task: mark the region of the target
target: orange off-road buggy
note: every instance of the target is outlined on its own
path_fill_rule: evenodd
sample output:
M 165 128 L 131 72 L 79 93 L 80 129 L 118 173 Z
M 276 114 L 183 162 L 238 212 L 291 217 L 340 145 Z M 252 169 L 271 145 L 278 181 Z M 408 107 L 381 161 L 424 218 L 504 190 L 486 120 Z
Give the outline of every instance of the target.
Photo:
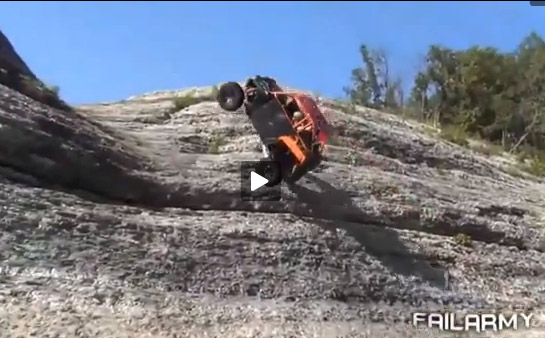
M 314 99 L 307 94 L 295 92 L 287 92 L 278 86 L 275 80 L 268 77 L 257 76 L 247 80 L 243 87 L 237 82 L 224 83 L 220 86 L 217 99 L 223 110 L 230 111 L 236 111 L 244 105 L 245 111 L 257 132 L 266 150 L 265 154 L 267 157 L 261 160 L 256 171 L 269 180 L 267 186 L 279 185 L 283 180 L 288 183 L 294 183 L 307 173 L 317 167 L 321 162 L 324 149 L 329 137 L 328 124 Z

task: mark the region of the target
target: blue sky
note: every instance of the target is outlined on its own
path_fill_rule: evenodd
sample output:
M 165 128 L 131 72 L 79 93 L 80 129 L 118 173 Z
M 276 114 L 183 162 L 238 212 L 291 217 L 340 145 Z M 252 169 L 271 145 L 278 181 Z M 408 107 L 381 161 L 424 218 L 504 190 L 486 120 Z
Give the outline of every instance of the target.
M 358 50 L 360 43 L 387 50 L 392 70 L 408 82 L 414 74 L 430 44 L 437 43 L 456 48 L 463 48 L 478 44 L 495 46 L 503 50 L 511 50 L 533 29 L 545 37 L 545 7 L 531 7 L 529 1 L 511 2 L 329 2 L 129 2 L 19 2 L 1 1 L 0 6 L 0 27 L 32 69 L 46 82 L 60 87 L 63 98 L 73 104 L 117 100 L 149 91 L 215 84 L 223 81 L 238 80 L 257 74 L 274 76 L 283 84 L 303 89 L 314 90 L 331 97 L 343 96 L 342 87 L 348 84 L 351 70 L 360 65 Z

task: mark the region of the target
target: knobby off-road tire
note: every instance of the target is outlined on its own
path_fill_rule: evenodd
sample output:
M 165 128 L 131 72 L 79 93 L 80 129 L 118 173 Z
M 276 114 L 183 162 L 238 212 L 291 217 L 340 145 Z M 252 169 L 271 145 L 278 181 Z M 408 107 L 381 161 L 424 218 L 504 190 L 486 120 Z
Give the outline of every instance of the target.
M 237 110 L 241 107 L 244 102 L 245 98 L 245 94 L 243 88 L 236 82 L 228 82 L 221 85 L 218 92 L 217 100 L 221 108 L 227 111 L 233 112 Z
M 268 158 L 262 158 L 258 163 L 255 168 L 255 172 L 269 180 L 270 181 L 264 185 L 270 187 L 276 186 L 282 182 L 283 177 L 281 168 L 277 161 L 273 161 Z
M 307 162 L 303 164 L 303 165 L 292 172 L 291 175 L 284 177 L 284 181 L 289 184 L 293 184 L 300 180 L 304 176 L 308 173 L 315 169 L 320 165 L 323 160 L 323 155 L 315 148 L 313 151 L 312 158 Z

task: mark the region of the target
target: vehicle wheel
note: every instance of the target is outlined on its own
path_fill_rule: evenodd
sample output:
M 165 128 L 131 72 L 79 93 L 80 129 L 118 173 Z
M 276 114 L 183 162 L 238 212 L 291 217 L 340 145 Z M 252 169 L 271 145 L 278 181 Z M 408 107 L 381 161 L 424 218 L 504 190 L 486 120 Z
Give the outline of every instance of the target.
M 309 172 L 317 168 L 321 164 L 323 157 L 321 153 L 315 148 L 312 154 L 312 158 L 309 159 L 308 162 L 304 163 L 302 166 L 295 168 L 291 174 L 284 179 L 287 183 L 292 184 L 296 183 L 300 179 Z
M 287 184 L 294 184 L 303 177 L 306 172 L 307 171 L 301 170 L 303 169 L 299 167 L 294 170 L 293 171 L 290 176 L 289 176 L 284 179 Z
M 313 147 L 313 157 L 309 164 L 308 170 L 311 171 L 315 169 L 322 163 L 323 159 L 323 155 L 320 151 L 319 145 L 317 144 L 316 143 Z
M 285 152 L 279 154 L 278 155 L 277 153 L 275 157 L 278 161 L 282 175 L 283 180 L 284 179 L 291 176 L 293 172 L 294 168 L 294 160 L 293 156 L 289 153 Z
M 309 163 L 308 170 L 309 172 L 315 170 L 322 162 L 322 157 L 323 156 L 319 155 L 317 157 L 313 159 L 311 163 Z
M 282 172 L 280 166 L 276 161 L 272 161 L 268 158 L 260 160 L 255 169 L 256 173 L 266 178 L 269 182 L 264 186 L 271 187 L 276 186 L 282 182 Z
M 227 111 L 235 111 L 239 109 L 242 105 L 245 98 L 245 94 L 243 89 L 238 83 L 234 82 L 229 82 L 221 85 L 218 92 L 217 100 L 221 108 Z

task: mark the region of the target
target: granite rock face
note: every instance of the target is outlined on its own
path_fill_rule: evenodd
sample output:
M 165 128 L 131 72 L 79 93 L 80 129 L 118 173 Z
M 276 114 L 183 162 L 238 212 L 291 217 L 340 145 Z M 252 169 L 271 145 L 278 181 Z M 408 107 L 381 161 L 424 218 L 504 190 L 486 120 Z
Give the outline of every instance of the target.
M 44 83 L 31 71 L 27 65 L 15 50 L 12 44 L 0 29 L 0 84 L 8 87 L 36 101 L 51 107 L 66 111 L 70 111 L 71 107 L 62 100 L 58 94 L 58 88 L 53 86 L 49 86 Z
M 381 112 L 363 108 L 351 115 L 325 99 L 321 107 L 338 132 L 322 166 L 292 188 L 284 187 L 282 202 L 243 202 L 239 197 L 239 161 L 259 159 L 259 142 L 244 114 L 223 112 L 215 102 L 203 102 L 173 112 L 173 98 L 188 92 L 178 91 L 152 93 L 122 101 L 83 106 L 68 111 L 51 108 L 5 86 L 0 86 L 0 330 L 13 336 L 168 337 L 443 337 L 437 332 L 414 329 L 410 324 L 410 312 L 452 309 L 460 313 L 479 310 L 532 311 L 538 316 L 545 301 L 545 255 L 542 251 L 545 204 L 545 185 L 540 179 L 512 171 L 508 157 L 489 157 L 438 139 L 427 127 Z M 530 331 L 518 331 L 520 337 L 543 337 L 538 326 Z M 205 95 L 210 88 L 197 88 L 192 95 Z
M 6 37 L 0 29 L 0 65 L 4 65 L 8 67 L 12 68 L 16 70 L 20 73 L 34 79 L 37 77 L 30 69 L 21 57 L 19 56 L 14 47 L 7 37 Z

